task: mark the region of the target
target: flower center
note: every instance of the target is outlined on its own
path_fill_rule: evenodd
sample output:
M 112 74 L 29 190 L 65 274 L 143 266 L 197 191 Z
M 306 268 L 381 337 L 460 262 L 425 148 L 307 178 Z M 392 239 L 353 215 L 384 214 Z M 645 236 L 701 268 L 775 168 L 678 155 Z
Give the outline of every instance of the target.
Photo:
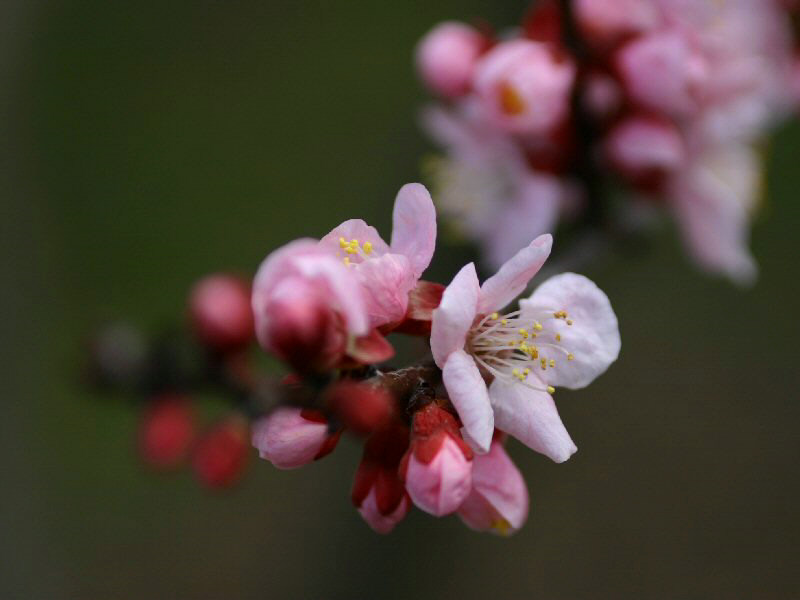
M 367 241 L 361 243 L 355 238 L 348 241 L 343 237 L 339 237 L 339 243 L 340 249 L 344 252 L 345 256 L 342 260 L 346 266 L 350 266 L 367 259 L 373 252 L 373 247 L 371 242 Z
M 520 383 L 534 390 L 554 393 L 555 389 L 551 386 L 542 387 L 531 383 L 528 378 L 534 368 L 544 371 L 557 368 L 558 361 L 565 359 L 570 362 L 575 356 L 562 345 L 562 335 L 556 331 L 555 322 L 562 321 L 569 327 L 574 323 L 565 310 L 551 310 L 541 309 L 537 311 L 526 310 L 524 315 L 518 310 L 501 316 L 496 312 L 484 317 L 473 326 L 468 336 L 467 349 L 481 366 L 495 377 L 509 382 Z
M 500 105 L 503 112 L 510 116 L 516 116 L 524 113 L 526 109 L 526 105 L 524 100 L 517 90 L 509 83 L 504 83 L 500 85 L 499 94 Z

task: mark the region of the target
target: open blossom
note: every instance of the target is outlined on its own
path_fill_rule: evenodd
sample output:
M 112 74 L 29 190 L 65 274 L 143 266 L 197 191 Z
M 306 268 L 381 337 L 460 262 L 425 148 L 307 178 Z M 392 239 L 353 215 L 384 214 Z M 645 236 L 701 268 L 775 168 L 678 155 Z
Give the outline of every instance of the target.
M 571 92 L 575 76 L 575 67 L 571 59 L 565 54 L 558 54 L 549 45 L 528 40 L 513 40 L 499 43 L 483 56 L 476 67 L 474 83 L 475 90 L 488 119 L 509 132 L 543 134 L 550 132 L 563 122 L 568 114 Z
M 415 413 L 413 419 L 411 445 L 402 462 L 399 471 L 405 482 L 407 490 L 412 500 L 417 507 L 436 516 L 447 515 L 457 510 L 470 492 L 472 484 L 472 452 L 462 439 L 456 419 L 448 412 L 435 404 L 430 404 Z
M 529 298 L 521 300 L 519 309 L 502 314 L 502 310 L 521 293 L 548 257 L 552 243 L 551 235 L 543 235 L 521 250 L 480 286 L 473 263 L 462 268 L 445 291 L 440 305 L 433 315 L 431 347 L 436 364 L 442 369 L 445 386 L 464 426 L 466 436 L 477 451 L 488 452 L 495 426 L 557 462 L 566 461 L 576 449 L 559 416 L 551 395 L 555 386 L 581 389 L 602 373 L 619 356 L 620 340 L 616 317 L 605 294 L 584 276 L 568 273 L 555 276 L 543 283 Z
M 472 478 L 472 488 L 469 495 L 459 508 L 458 513 L 463 522 L 471 528 L 480 531 L 488 531 L 502 535 L 509 535 L 522 527 L 527 519 L 529 507 L 529 496 L 525 482 L 520 472 L 506 452 L 500 439 L 496 435 L 487 454 L 474 456 Z
M 386 244 L 375 229 L 360 219 L 351 219 L 336 227 L 319 241 L 319 247 L 346 267 L 356 279 L 361 290 L 370 327 L 377 327 L 399 323 L 405 317 L 409 294 L 430 262 L 434 252 L 436 236 L 436 213 L 430 195 L 423 185 L 413 183 L 404 185 L 397 195 L 393 212 L 393 230 L 390 244 Z
M 471 237 L 480 241 L 488 264 L 497 268 L 533 237 L 553 229 L 569 194 L 568 185 L 556 176 L 530 168 L 522 151 L 505 134 L 499 133 L 480 119 L 479 112 L 474 104 L 465 104 L 453 110 L 432 107 L 424 113 L 424 123 L 429 132 L 447 151 L 447 156 L 434 162 L 432 171 L 436 187 L 438 206 L 445 216 Z

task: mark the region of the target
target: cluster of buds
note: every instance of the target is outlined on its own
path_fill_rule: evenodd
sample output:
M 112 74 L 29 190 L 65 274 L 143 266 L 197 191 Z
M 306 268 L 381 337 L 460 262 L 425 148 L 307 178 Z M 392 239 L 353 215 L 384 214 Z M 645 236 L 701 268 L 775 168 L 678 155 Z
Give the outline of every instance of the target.
M 558 415 L 552 395 L 556 386 L 581 389 L 602 373 L 619 355 L 620 341 L 617 320 L 606 295 L 584 276 L 568 273 L 551 277 L 514 308 L 505 308 L 523 292 L 551 253 L 552 237 L 545 233 L 520 249 L 481 285 L 473 263 L 464 266 L 447 286 L 420 279 L 433 257 L 437 233 L 436 213 L 429 193 L 421 184 L 408 184 L 399 191 L 394 206 L 392 240 L 387 244 L 373 227 L 360 220 L 347 220 L 319 240 L 307 238 L 291 242 L 268 255 L 255 275 L 252 298 L 256 335 L 262 348 L 285 362 L 292 371 L 274 391 L 274 406 L 261 405 L 252 428 L 252 441 L 260 456 L 282 469 L 297 468 L 330 455 L 344 432 L 364 441 L 364 454 L 353 481 L 352 502 L 374 531 L 387 534 L 414 506 L 434 516 L 457 514 L 472 529 L 509 534 L 522 526 L 528 515 L 528 492 L 522 477 L 503 447 L 508 435 L 557 462 L 565 461 L 577 450 Z M 394 369 L 383 364 L 395 355 L 389 336 L 404 334 L 424 339 L 431 354 L 410 366 Z
M 235 484 L 245 471 L 250 455 L 250 429 L 245 390 L 250 376 L 247 355 L 255 341 L 249 282 L 235 275 L 215 274 L 200 280 L 191 291 L 188 302 L 188 332 L 170 333 L 150 342 L 133 326 L 117 324 L 102 330 L 92 342 L 90 374 L 93 380 L 105 388 L 125 391 L 137 400 L 140 413 L 136 443 L 137 453 L 145 465 L 160 472 L 174 472 L 188 463 L 198 482 L 209 488 L 226 488 Z M 232 399 L 232 406 L 205 420 L 196 400 L 196 395 L 208 392 L 220 394 Z
M 789 3 L 772 0 L 543 0 L 536 2 L 519 27 L 500 35 L 456 22 L 441 23 L 424 37 L 416 50 L 417 65 L 423 82 L 441 100 L 423 113 L 423 125 L 445 151 L 445 157 L 430 162 L 440 206 L 467 234 L 481 243 L 490 264 L 502 264 L 534 233 L 553 231 L 559 222 L 573 228 L 612 229 L 611 216 L 621 223 L 642 222 L 643 206 L 662 206 L 674 216 L 689 252 L 700 266 L 744 284 L 753 280 L 757 268 L 748 248 L 750 221 L 758 200 L 761 165 L 758 147 L 768 128 L 791 110 L 798 100 L 798 63 L 793 45 Z M 609 190 L 622 189 L 626 200 L 616 213 L 608 203 Z

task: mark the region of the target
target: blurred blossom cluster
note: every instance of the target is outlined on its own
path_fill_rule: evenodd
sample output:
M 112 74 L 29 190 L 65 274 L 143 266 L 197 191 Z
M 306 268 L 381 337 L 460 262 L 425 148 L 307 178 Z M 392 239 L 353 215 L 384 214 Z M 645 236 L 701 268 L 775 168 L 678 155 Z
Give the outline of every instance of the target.
M 543 0 L 534 4 L 520 26 L 500 34 L 456 22 L 445 22 L 433 28 L 417 45 L 416 60 L 421 79 L 439 100 L 423 112 L 424 127 L 445 153 L 428 164 L 440 208 L 465 234 L 480 242 L 489 265 L 500 265 L 531 235 L 554 230 L 559 223 L 568 228 L 613 228 L 649 204 L 674 217 L 690 254 L 702 268 L 746 285 L 754 279 L 757 268 L 748 248 L 750 223 L 758 204 L 762 175 L 762 146 L 770 127 L 790 113 L 798 101 L 798 64 L 791 32 L 791 3 L 774 0 Z M 610 196 L 622 196 L 622 202 L 611 206 Z

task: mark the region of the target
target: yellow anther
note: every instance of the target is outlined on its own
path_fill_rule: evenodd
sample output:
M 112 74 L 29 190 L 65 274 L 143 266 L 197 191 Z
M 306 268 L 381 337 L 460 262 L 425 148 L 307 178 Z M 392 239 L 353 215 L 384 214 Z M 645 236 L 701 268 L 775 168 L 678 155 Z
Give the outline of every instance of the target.
M 518 330 L 518 333 L 525 339 L 529 338 L 529 334 L 527 330 L 523 328 L 522 328 Z
M 567 315 L 566 311 L 562 310 L 553 313 L 554 318 L 558 319 L 561 318 L 565 318 L 568 316 Z
M 549 365 L 551 368 L 555 368 L 556 364 L 556 362 L 554 359 L 550 359 L 549 364 Z
M 561 336 L 560 334 L 556 334 L 555 337 L 555 341 L 560 342 L 561 340 Z
M 569 326 L 573 325 L 573 321 L 571 319 L 567 319 L 566 322 L 568 326 Z
M 567 356 L 568 361 L 570 361 L 574 360 L 574 355 L 570 353 Z
M 543 327 L 542 324 L 537 321 L 535 321 L 533 327 L 536 331 L 542 331 Z
M 490 316 L 491 319 L 494 320 L 498 319 L 499 315 L 497 312 L 493 312 Z
M 351 266 L 350 258 L 349 257 L 345 257 L 343 260 L 343 262 L 347 267 Z
M 348 254 L 356 254 L 359 252 L 358 248 L 354 248 L 353 246 L 349 246 L 343 249 Z
M 530 372 L 531 371 L 530 368 L 525 368 L 527 369 L 524 369 L 523 373 L 526 375 L 528 375 Z
M 358 240 L 354 238 L 350 240 L 350 244 L 353 245 L 358 245 Z
M 371 242 L 366 241 L 363 245 L 363 248 L 364 252 L 368 255 L 372 253 L 372 246 Z
M 546 370 L 547 366 L 547 359 L 543 357 L 540 361 L 541 368 L 542 370 Z
M 551 394 L 555 393 L 555 388 L 551 386 L 547 386 L 547 388 L 546 388 L 548 393 Z
M 501 323 L 502 325 L 506 325 L 508 324 L 508 320 L 507 319 L 503 319 L 502 321 L 501 319 Z
M 339 244 L 341 248 L 346 248 L 348 245 L 347 241 L 342 237 L 340 237 L 339 240 Z

